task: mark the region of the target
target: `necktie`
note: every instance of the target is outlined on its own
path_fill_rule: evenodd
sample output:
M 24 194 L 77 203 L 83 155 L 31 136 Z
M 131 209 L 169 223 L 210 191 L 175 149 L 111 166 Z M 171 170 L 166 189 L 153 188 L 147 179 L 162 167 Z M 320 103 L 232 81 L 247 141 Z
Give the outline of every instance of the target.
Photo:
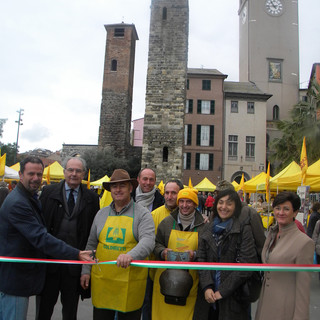
M 75 191 L 72 189 L 71 189 L 70 190 L 68 201 L 68 206 L 70 216 L 71 215 L 73 211 L 75 204 L 73 192 Z

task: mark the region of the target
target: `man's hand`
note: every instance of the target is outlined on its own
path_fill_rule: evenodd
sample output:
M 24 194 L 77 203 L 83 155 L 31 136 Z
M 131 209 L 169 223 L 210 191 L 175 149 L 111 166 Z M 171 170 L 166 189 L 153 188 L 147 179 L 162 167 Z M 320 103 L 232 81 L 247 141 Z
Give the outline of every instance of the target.
M 88 261 L 95 262 L 95 260 L 93 256 L 92 255 L 92 251 L 80 251 L 78 256 L 79 260 L 84 261 Z
M 168 251 L 172 251 L 172 249 L 167 248 L 165 249 L 161 252 L 161 257 L 163 260 L 167 260 L 167 257 Z
M 117 259 L 117 266 L 120 267 L 125 268 L 129 267 L 130 264 L 133 259 L 129 254 L 120 254 Z
M 81 287 L 85 290 L 88 289 L 90 278 L 90 274 L 83 274 L 82 276 L 81 274 L 80 283 Z
M 194 261 L 195 257 L 195 251 L 191 250 L 190 250 L 186 252 L 190 253 L 189 254 L 189 260 L 190 262 Z

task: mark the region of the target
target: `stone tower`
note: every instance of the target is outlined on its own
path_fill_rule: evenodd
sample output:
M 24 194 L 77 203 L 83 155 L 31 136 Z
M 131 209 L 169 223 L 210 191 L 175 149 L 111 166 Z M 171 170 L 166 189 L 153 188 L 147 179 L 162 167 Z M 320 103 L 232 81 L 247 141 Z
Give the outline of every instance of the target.
M 117 156 L 122 158 L 126 156 L 126 150 L 128 150 L 130 143 L 131 117 L 132 111 L 133 82 L 134 72 L 135 47 L 138 36 L 134 24 L 119 24 L 105 25 L 107 34 L 103 82 L 102 97 L 100 116 L 99 139 L 99 147 L 113 147 Z
M 182 178 L 183 155 L 182 151 L 184 138 L 184 114 L 186 98 L 188 44 L 189 11 L 188 0 L 152 0 L 151 9 L 148 63 L 146 97 L 146 108 L 144 120 L 144 129 L 141 167 L 149 167 L 155 169 L 157 176 L 157 180 L 166 180 L 170 178 Z
M 239 79 L 243 82 L 247 81 L 254 82 L 260 90 L 273 96 L 267 101 L 267 131 L 270 140 L 278 136 L 278 133 L 275 126 L 275 121 L 289 118 L 289 112 L 298 101 L 299 97 L 299 37 L 298 14 L 298 1 L 272 0 L 239 0 L 239 31 L 240 35 L 239 44 Z

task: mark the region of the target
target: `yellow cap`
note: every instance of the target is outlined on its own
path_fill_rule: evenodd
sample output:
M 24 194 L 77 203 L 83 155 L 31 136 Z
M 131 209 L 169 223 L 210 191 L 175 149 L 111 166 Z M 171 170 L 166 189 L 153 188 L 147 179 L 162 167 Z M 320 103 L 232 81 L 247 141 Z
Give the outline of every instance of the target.
M 180 199 L 188 199 L 192 200 L 198 207 L 198 198 L 197 196 L 198 192 L 199 191 L 193 188 L 185 188 L 181 190 L 180 190 L 178 194 L 177 200 L 177 204 L 178 204 Z

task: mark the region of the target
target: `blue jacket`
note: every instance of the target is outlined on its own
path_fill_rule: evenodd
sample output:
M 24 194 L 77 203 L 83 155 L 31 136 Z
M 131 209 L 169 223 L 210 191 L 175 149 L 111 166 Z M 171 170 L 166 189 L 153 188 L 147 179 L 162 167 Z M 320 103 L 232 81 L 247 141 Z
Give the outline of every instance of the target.
M 58 259 L 70 259 L 74 260 L 78 259 L 79 251 L 52 236 L 47 232 L 41 210 L 41 205 L 39 200 L 33 198 L 31 194 L 27 191 L 21 183 L 18 183 L 17 187 L 7 196 L 0 210 L 0 256 L 20 257 L 29 258 L 45 258 L 49 255 Z M 21 296 L 27 297 L 33 295 L 39 294 L 43 288 L 45 277 L 45 264 L 39 263 L 16 263 L 0 262 L 0 291 L 10 295 Z

